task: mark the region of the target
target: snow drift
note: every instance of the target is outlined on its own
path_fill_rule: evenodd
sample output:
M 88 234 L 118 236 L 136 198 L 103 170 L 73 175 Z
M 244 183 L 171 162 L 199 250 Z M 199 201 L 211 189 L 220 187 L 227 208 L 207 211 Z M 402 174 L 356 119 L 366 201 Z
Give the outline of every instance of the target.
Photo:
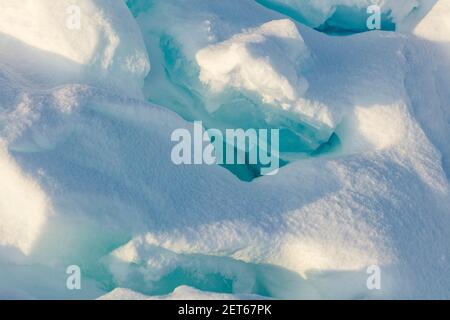
M 0 201 L 0 297 L 43 298 L 145 298 L 149 296 L 168 298 L 168 294 L 178 298 L 231 294 L 240 299 L 252 294 L 272 298 L 449 298 L 450 185 L 449 109 L 450 61 L 447 24 L 440 23 L 450 12 L 445 0 L 441 0 L 407 33 L 373 32 L 335 38 L 289 20 L 285 16 L 249 0 L 126 1 L 138 24 L 122 2 L 78 1 L 88 21 L 79 34 L 61 26 L 65 10 L 55 10 L 53 1 L 2 1 L 0 17 L 8 18 L 9 24 L 0 24 L 0 137 L 2 141 L 0 168 L 2 197 Z M 172 131 L 181 127 L 192 131 L 192 119 L 219 126 L 245 126 L 244 107 L 265 127 L 281 127 L 293 132 L 293 143 L 309 151 L 272 176 L 259 178 L 247 184 L 219 166 L 175 166 L 170 160 Z M 65 267 L 76 263 L 83 271 L 84 290 L 72 293 L 65 289 Z M 382 269 L 382 290 L 368 291 L 366 269 L 374 264 Z M 333 149 L 325 148 L 330 136 L 338 136 L 340 143 Z M 23 8 L 37 27 L 32 29 L 23 17 Z M 255 68 L 262 68 L 270 81 L 264 82 Z M 152 61 L 152 71 L 143 81 L 149 66 L 147 53 Z M 207 107 L 221 105 L 215 112 Z M 56 65 L 58 69 L 41 68 Z
M 107 85 L 126 94 L 139 95 L 143 81 L 149 69 L 147 55 L 137 27 L 122 1 L 90 0 L 71 1 L 67 0 L 56 1 L 52 0 L 26 0 L 21 2 L 5 1 L 0 2 L 0 40 L 4 49 L 0 56 L 3 62 L 12 64 L 24 73 L 39 70 L 39 77 L 46 76 L 45 80 L 34 79 L 37 84 L 51 86 L 61 84 L 56 81 L 87 82 L 96 85 Z
M 347 34 L 357 32 L 363 32 L 367 31 L 367 17 L 375 12 L 369 8 L 375 5 L 380 9 L 381 17 L 381 28 L 384 30 L 396 30 L 410 31 L 427 13 L 436 3 L 436 0 L 328 0 L 324 1 L 304 0 L 255 0 L 259 3 L 287 15 L 300 22 L 317 29 L 325 32 L 337 34 Z

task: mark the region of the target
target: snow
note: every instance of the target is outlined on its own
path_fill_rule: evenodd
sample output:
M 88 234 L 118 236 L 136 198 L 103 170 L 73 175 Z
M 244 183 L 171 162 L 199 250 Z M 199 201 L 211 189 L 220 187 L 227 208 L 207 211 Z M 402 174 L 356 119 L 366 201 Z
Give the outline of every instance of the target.
M 200 80 L 209 86 L 213 91 L 220 92 L 226 87 L 232 87 L 238 90 L 247 90 L 258 93 L 266 103 L 275 103 L 287 106 L 297 100 L 307 89 L 307 81 L 303 78 L 299 78 L 296 70 L 301 68 L 293 68 L 302 62 L 308 55 L 307 50 L 299 33 L 294 23 L 287 19 L 285 20 L 272 21 L 252 30 L 247 30 L 243 33 L 233 36 L 230 40 L 199 50 L 195 58 L 200 68 Z
M 255 295 L 273 298 L 449 298 L 450 186 L 449 110 L 450 58 L 445 32 L 431 33 L 431 29 L 446 30 L 441 17 L 449 17 L 445 0 L 440 0 L 409 32 L 370 32 L 343 37 L 329 36 L 289 19 L 250 0 L 176 0 L 169 2 L 127 1 L 137 21 L 137 25 L 122 2 L 80 1 L 87 20 L 81 31 L 60 28 L 65 11 L 53 8 L 54 1 L 1 1 L 0 34 L 0 192 L 0 297 L 42 298 L 57 297 L 74 298 L 63 288 L 66 266 L 78 264 L 83 272 L 84 289 L 77 297 L 123 299 L 247 298 Z M 193 131 L 192 121 L 201 117 L 207 124 L 222 126 L 242 124 L 246 119 L 240 107 L 248 104 L 263 125 L 297 128 L 298 139 L 304 139 L 313 151 L 333 134 L 339 136 L 340 146 L 317 157 L 310 154 L 280 169 L 279 174 L 244 182 L 220 166 L 175 166 L 170 160 L 172 131 L 181 127 Z M 382 288 L 371 292 L 366 286 L 368 266 L 377 265 L 382 269 Z M 233 121 L 207 107 L 218 105 L 225 111 L 239 99 Z M 152 63 L 152 72 L 143 81 L 149 66 L 146 49 Z M 24 11 L 37 27 L 32 29 L 24 18 Z
M 421 21 L 417 24 L 413 30 L 414 34 L 421 38 L 426 39 L 431 41 L 444 42 L 450 42 L 450 21 L 448 20 L 448 16 L 450 12 L 450 3 L 447 1 L 441 1 L 443 0 L 437 2 Z
M 399 29 L 409 28 L 420 20 L 423 14 L 431 8 L 436 2 L 436 0 L 328 0 L 324 1 L 302 0 L 255 0 L 259 3 L 268 7 L 286 14 L 299 21 L 312 27 L 321 29 L 332 28 L 332 32 L 346 32 L 350 31 L 357 32 L 367 31 L 366 21 L 373 12 L 368 12 L 369 7 L 375 5 L 379 6 L 382 14 L 382 29 L 386 29 L 392 23 Z
M 25 253 L 30 253 L 33 247 L 35 240 L 39 237 L 43 226 L 51 213 L 51 205 L 49 199 L 36 181 L 24 173 L 11 158 L 8 154 L 3 143 L 0 146 L 0 191 L 2 195 L 0 202 L 0 246 L 11 246 L 16 247 Z
M 337 131 L 338 135 L 343 138 L 343 149 L 345 153 L 357 153 L 366 151 L 387 149 L 398 145 L 407 139 L 408 127 L 412 125 L 406 110 L 406 106 L 402 104 L 394 104 L 390 105 L 376 105 L 368 107 L 361 107 L 357 106 L 345 121 L 341 123 Z
M 144 78 L 149 70 L 148 58 L 138 29 L 131 15 L 122 1 L 115 1 L 108 5 L 111 1 L 103 0 L 85 0 L 77 1 L 74 7 L 74 1 L 68 0 L 63 0 L 56 2 L 52 0 L 26 0 L 21 2 L 5 1 L 0 2 L 0 43 L 9 50 L 3 50 L 0 56 L 2 61 L 6 61 L 25 73 L 37 70 L 40 77 L 46 75 L 45 81 L 36 81 L 39 85 L 48 84 L 52 86 L 58 85 L 68 77 L 71 81 L 114 87 L 126 94 L 139 95 Z M 79 14 L 80 20 L 79 27 L 76 20 Z M 58 75 L 64 78 L 58 80 Z
M 263 298 L 255 295 L 239 295 L 221 294 L 209 292 L 203 292 L 194 288 L 186 286 L 181 286 L 176 288 L 172 294 L 164 296 L 153 296 L 155 297 L 146 296 L 128 289 L 120 288 L 116 289 L 109 293 L 99 298 L 99 300 L 259 300 Z

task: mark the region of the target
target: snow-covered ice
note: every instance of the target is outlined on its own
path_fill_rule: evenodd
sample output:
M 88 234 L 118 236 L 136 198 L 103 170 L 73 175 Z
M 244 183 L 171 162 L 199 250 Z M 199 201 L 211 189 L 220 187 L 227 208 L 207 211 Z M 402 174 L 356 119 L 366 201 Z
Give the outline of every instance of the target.
M 237 35 L 226 41 L 200 50 L 195 57 L 200 69 L 200 80 L 210 87 L 212 91 L 223 91 L 225 87 L 229 87 L 246 90 L 260 94 L 264 102 L 271 103 L 276 102 L 282 106 L 288 106 L 294 103 L 307 89 L 307 83 L 305 79 L 299 78 L 296 66 L 306 58 L 308 53 L 301 37 L 293 21 L 287 19 L 271 21 L 256 28 Z
M 174 292 L 168 295 L 162 296 L 146 296 L 133 291 L 128 289 L 119 288 L 99 298 L 101 300 L 260 300 L 265 298 L 260 296 L 247 294 L 238 294 L 234 295 L 230 294 L 223 294 L 208 292 L 203 292 L 194 288 L 186 286 L 180 286 L 174 290 Z
M 424 17 L 430 9 L 436 2 L 436 0 L 325 0 L 321 1 L 307 0 L 254 0 L 270 8 L 283 13 L 300 22 L 321 30 L 325 32 L 338 33 L 360 32 L 367 31 L 367 18 L 369 13 L 375 13 L 371 6 L 378 6 L 382 15 L 381 27 L 385 30 L 393 29 L 402 30 L 410 29 Z
M 260 298 L 450 298 L 450 143 L 450 38 L 450 7 L 447 1 L 383 1 L 398 31 L 363 32 L 346 36 L 332 36 L 318 30 L 336 9 L 368 6 L 366 1 L 298 1 L 300 12 L 314 14 L 301 23 L 282 10 L 250 0 L 183 0 L 161 1 L 52 0 L 26 1 L 4 0 L 0 2 L 0 246 L 0 298 L 92 298 L 117 299 Z M 282 128 L 290 134 L 283 136 L 290 162 L 276 174 L 244 183 L 223 166 L 177 166 L 170 161 L 172 131 L 179 128 L 193 129 L 192 120 L 202 120 L 208 126 L 223 128 L 229 126 Z M 65 291 L 66 267 L 75 264 L 83 271 L 83 291 Z M 67 8 L 75 2 L 81 7 L 82 29 L 66 28 Z M 382 272 L 382 289 L 370 291 L 366 285 L 368 266 L 378 265 Z M 332 148 L 327 148 L 335 136 L 338 140 Z

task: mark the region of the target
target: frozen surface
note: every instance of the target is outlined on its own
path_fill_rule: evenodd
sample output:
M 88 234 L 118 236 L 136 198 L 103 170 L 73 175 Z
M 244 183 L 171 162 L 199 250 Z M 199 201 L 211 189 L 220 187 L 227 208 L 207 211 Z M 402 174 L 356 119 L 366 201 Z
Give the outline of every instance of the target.
M 319 101 L 310 99 L 305 94 L 309 86 L 306 75 L 313 59 L 300 33 L 301 26 L 295 24 L 284 16 L 264 8 L 255 2 L 232 0 L 227 2 L 194 0 L 190 1 L 150 1 L 150 9 L 143 5 L 146 1 L 131 1 L 130 6 L 141 28 L 148 50 L 154 68 L 145 81 L 144 94 L 151 102 L 168 107 L 189 121 L 202 119 L 205 128 L 281 128 L 281 157 L 287 161 L 292 157 L 306 157 L 316 152 L 332 138 L 334 125 L 340 116 Z M 247 8 L 239 11 L 232 9 L 243 5 Z M 234 63 L 225 64 L 226 60 Z
M 448 12 L 450 12 L 450 2 L 446 1 L 438 1 L 431 9 L 431 11 L 427 13 L 426 19 L 421 20 L 415 25 L 413 30 L 414 34 L 421 38 L 437 42 L 450 42 L 450 36 L 448 31 L 450 30 L 450 21 L 448 18 Z
M 0 43 L 5 49 L 0 54 L 1 64 L 11 64 L 25 74 L 30 73 L 28 80 L 33 81 L 36 85 L 50 87 L 66 81 L 73 81 L 112 87 L 117 90 L 121 90 L 124 94 L 141 95 L 140 88 L 149 69 L 148 59 L 138 27 L 122 1 L 95 0 L 80 0 L 75 2 L 70 0 L 55 1 L 51 0 L 26 0 L 22 1 L 0 1 Z M 76 23 L 77 14 L 81 17 L 80 23 Z
M 49 200 L 38 184 L 30 177 L 26 176 L 9 155 L 2 144 L 0 151 L 0 192 L 2 196 L 0 200 L 0 246 L 14 246 L 26 253 L 30 252 L 33 243 L 40 234 L 41 230 L 51 211 Z
M 194 288 L 189 287 L 185 286 L 181 286 L 176 288 L 172 294 L 164 296 L 157 296 L 151 297 L 140 294 L 128 289 L 119 288 L 99 298 L 101 300 L 259 300 L 264 298 L 256 295 L 247 295 L 243 294 L 239 295 L 224 294 L 220 294 L 208 292 L 203 292 Z
M 113 53 L 117 55 L 105 69 L 93 56 L 104 56 L 104 43 L 90 47 L 86 44 L 107 36 L 72 35 L 72 31 L 63 28 L 51 1 L 23 2 L 36 24 L 54 22 L 47 31 L 60 32 L 60 37 L 28 34 L 24 19 L 10 19 L 7 25 L 0 23 L 0 140 L 0 298 L 115 298 L 124 299 L 205 297 L 230 294 L 239 299 L 251 294 L 273 298 L 450 298 L 449 260 L 450 250 L 450 163 L 449 126 L 450 76 L 449 25 L 439 22 L 450 17 L 446 0 L 439 1 L 408 33 L 372 32 L 336 38 L 287 20 L 285 16 L 250 1 L 127 1 L 139 25 L 135 25 L 124 4 L 86 0 L 81 2 L 91 19 L 101 12 L 118 39 Z M 241 181 L 220 166 L 175 166 L 170 160 L 172 131 L 179 128 L 193 129 L 190 120 L 203 120 L 211 126 L 245 126 L 243 112 L 231 119 L 225 111 L 247 108 L 263 127 L 284 127 L 294 134 L 295 153 L 301 145 L 307 155 L 282 168 L 278 175 L 259 178 L 250 183 Z M 80 293 L 65 290 L 66 267 L 75 263 L 83 269 L 83 289 Z M 367 290 L 367 266 L 378 265 L 382 271 L 382 290 Z M 1 17 L 19 17 L 23 14 L 16 1 L 1 1 Z M 312 155 L 333 134 L 339 137 L 339 147 L 318 156 Z M 222 62 L 234 61 L 236 68 L 229 72 L 219 69 L 209 55 L 217 49 Z M 243 72 L 248 65 L 264 68 L 269 80 L 264 86 L 253 67 Z M 96 35 L 107 31 L 95 19 L 86 25 Z M 141 92 L 136 92 L 149 67 L 146 49 L 153 65 Z M 86 54 L 72 48 L 85 38 Z M 214 112 L 209 107 L 218 103 L 222 106 Z M 280 58 L 282 49 L 289 59 Z
M 380 7 L 381 19 L 381 28 L 384 30 L 390 30 L 397 29 L 404 30 L 411 29 L 429 10 L 438 0 L 325 0 L 321 1 L 307 0 L 255 0 L 259 3 L 287 15 L 300 22 L 325 32 L 337 34 L 346 34 L 354 32 L 362 32 L 367 31 L 367 18 L 375 12 L 367 9 L 374 5 Z
M 307 83 L 305 79 L 299 77 L 296 66 L 306 59 L 308 52 L 294 23 L 287 19 L 271 21 L 257 28 L 248 30 L 235 36 L 228 40 L 200 50 L 195 57 L 200 69 L 200 80 L 209 86 L 212 91 L 222 92 L 227 86 L 240 90 L 247 90 L 259 94 L 265 103 L 276 103 L 287 107 L 296 101 L 307 89 Z M 281 48 L 288 49 L 282 52 Z M 283 41 L 289 43 L 283 45 Z

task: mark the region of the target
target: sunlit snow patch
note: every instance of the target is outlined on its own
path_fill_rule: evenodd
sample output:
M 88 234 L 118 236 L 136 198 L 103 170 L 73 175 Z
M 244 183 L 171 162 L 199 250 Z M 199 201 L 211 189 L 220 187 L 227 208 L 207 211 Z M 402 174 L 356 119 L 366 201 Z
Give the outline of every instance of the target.
M 36 86 L 56 86 L 68 80 L 110 87 L 121 93 L 134 96 L 141 96 L 141 87 L 144 79 L 149 70 L 149 63 L 139 30 L 123 2 L 99 0 L 93 1 L 49 0 L 26 0 L 22 1 L 1 1 L 0 6 L 0 45 L 9 47 L 0 53 L 1 60 L 14 64 L 16 69 L 20 70 L 31 78 Z

